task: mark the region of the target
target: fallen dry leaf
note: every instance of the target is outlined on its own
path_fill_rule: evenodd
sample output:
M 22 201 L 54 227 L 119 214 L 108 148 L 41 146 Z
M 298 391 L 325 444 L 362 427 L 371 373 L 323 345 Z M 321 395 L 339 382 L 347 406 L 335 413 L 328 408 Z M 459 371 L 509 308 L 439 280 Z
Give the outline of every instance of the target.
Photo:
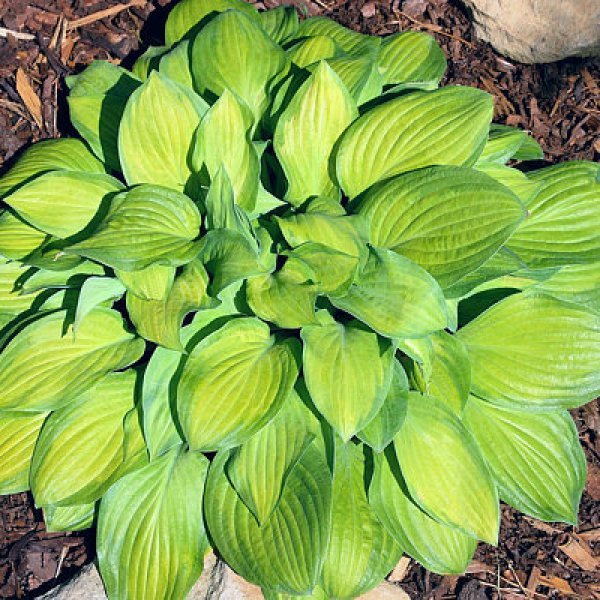
M 567 581 L 558 577 L 554 576 L 546 576 L 539 576 L 539 584 L 559 591 L 565 594 L 570 594 L 574 595 L 575 593 Z
M 593 556 L 589 550 L 581 543 L 572 538 L 567 543 L 559 546 L 559 549 L 578 565 L 582 569 L 588 571 L 594 571 L 600 568 L 600 559 Z
M 16 89 L 39 129 L 42 129 L 42 108 L 40 99 L 36 94 L 31 85 L 28 77 L 25 73 L 22 68 L 18 68 L 16 75 Z
M 402 556 L 399 562 L 394 569 L 387 579 L 393 583 L 398 583 L 402 581 L 406 575 L 408 571 L 411 561 L 410 557 L 406 556 Z

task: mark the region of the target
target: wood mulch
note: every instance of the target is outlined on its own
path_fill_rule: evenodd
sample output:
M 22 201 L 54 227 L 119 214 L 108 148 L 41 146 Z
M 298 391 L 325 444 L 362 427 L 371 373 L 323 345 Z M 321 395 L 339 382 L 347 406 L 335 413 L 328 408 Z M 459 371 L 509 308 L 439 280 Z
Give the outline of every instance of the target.
M 303 5 L 310 14 L 325 14 L 357 30 L 374 34 L 386 34 L 409 29 L 428 31 L 440 41 L 450 62 L 445 82 L 477 86 L 496 96 L 496 121 L 528 129 L 540 141 L 549 160 L 600 159 L 600 62 L 591 60 L 569 60 L 554 64 L 527 66 L 508 60 L 474 38 L 469 20 L 455 0 L 401 0 L 315 1 L 289 0 L 285 3 Z M 170 0 L 0 0 L 0 167 L 30 141 L 73 134 L 67 119 L 64 76 L 78 71 L 95 58 L 131 64 L 142 43 L 160 44 L 160 33 Z M 416 599 L 503 600 L 559 598 L 600 599 L 600 412 L 598 400 L 574 413 L 589 464 L 589 477 L 581 508 L 579 528 L 540 522 L 503 507 L 500 543 L 497 549 L 482 544 L 465 577 L 441 577 L 428 572 L 414 562 L 405 558 L 390 577 Z M 0 498 L 0 598 L 34 598 L 94 557 L 93 533 L 51 534 L 45 532 L 41 516 L 26 493 Z M 255 3 L 269 8 L 282 3 L 278 0 L 265 0 Z

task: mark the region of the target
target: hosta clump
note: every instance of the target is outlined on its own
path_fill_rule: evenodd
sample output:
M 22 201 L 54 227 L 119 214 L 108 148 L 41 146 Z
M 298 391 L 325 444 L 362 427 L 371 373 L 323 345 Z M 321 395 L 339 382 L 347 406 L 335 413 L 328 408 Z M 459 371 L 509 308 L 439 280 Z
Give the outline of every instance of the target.
M 0 320 L 1 492 L 31 490 L 52 531 L 97 526 L 99 564 L 110 599 L 183 599 L 200 573 L 209 544 L 242 576 L 262 587 L 266 598 L 353 598 L 376 586 L 405 551 L 434 572 L 459 573 L 466 568 L 479 539 L 496 542 L 500 499 L 539 519 L 575 523 L 586 465 L 568 409 L 593 399 L 600 391 L 600 168 L 589 162 L 567 163 L 524 173 L 506 163 L 542 158 L 538 145 L 522 131 L 492 124 L 492 98 L 480 90 L 453 86 L 437 89 L 446 61 L 432 38 L 412 31 L 382 39 L 361 35 L 319 16 L 301 21 L 290 7 L 260 13 L 238 0 L 183 0 L 168 16 L 165 47 L 151 48 L 128 70 L 100 61 L 68 81 L 71 121 L 83 138 L 41 142 L 26 150 L 0 179 Z

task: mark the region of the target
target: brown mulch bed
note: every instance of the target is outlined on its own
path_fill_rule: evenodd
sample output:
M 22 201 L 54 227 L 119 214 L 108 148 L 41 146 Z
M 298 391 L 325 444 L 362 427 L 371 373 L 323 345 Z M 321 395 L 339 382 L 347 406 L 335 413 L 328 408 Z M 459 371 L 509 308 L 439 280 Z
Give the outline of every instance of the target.
M 591 60 L 571 60 L 549 65 L 526 66 L 512 62 L 473 38 L 468 18 L 454 0 L 316 1 L 290 0 L 286 2 L 306 6 L 311 14 L 326 14 L 355 29 L 374 34 L 387 34 L 406 29 L 424 30 L 436 35 L 450 61 L 446 81 L 480 87 L 496 96 L 496 121 L 528 129 L 541 143 L 549 160 L 600 159 L 600 64 Z M 31 141 L 73 133 L 68 124 L 64 78 L 96 58 L 131 63 L 142 42 L 158 44 L 169 0 L 0 0 L 0 27 L 25 34 L 26 40 L 0 34 L 0 166 Z M 404 561 L 393 577 L 415 599 L 485 600 L 489 599 L 600 598 L 600 409 L 597 401 L 574 413 L 590 466 L 588 484 L 581 507 L 580 528 L 540 523 L 504 506 L 499 548 L 481 545 L 466 577 L 442 577 L 431 574 L 414 562 Z M 0 498 L 0 598 L 33 598 L 93 558 L 93 534 L 47 534 L 39 512 L 34 510 L 27 493 Z M 262 6 L 270 7 L 283 3 L 277 0 L 263 0 Z

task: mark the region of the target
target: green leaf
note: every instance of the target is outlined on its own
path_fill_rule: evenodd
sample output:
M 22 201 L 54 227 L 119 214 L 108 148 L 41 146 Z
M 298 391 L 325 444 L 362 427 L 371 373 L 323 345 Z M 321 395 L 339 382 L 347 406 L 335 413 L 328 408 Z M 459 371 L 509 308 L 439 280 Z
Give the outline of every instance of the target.
M 338 147 L 336 168 L 338 181 L 348 196 L 354 197 L 377 181 L 405 172 L 436 164 L 457 165 L 472 165 L 478 157 L 485 142 L 493 111 L 492 97 L 478 89 L 456 86 L 449 86 L 442 89 L 429 92 L 416 91 L 388 101 L 368 111 L 353 123 L 344 134 Z
M 95 308 L 109 301 L 113 301 L 120 298 L 124 295 L 126 290 L 122 283 L 117 279 L 104 277 L 90 277 L 84 281 L 79 294 L 73 327 L 73 331 L 76 335 L 79 326 L 88 314 Z
M 150 73 L 154 70 L 158 70 L 161 57 L 165 55 L 170 49 L 166 46 L 149 46 L 136 60 L 132 68 L 132 73 L 142 81 L 146 81 Z
M 316 407 L 343 439 L 347 441 L 371 421 L 381 408 L 389 391 L 392 379 L 392 366 L 394 358 L 394 348 L 390 342 L 381 338 L 357 321 L 346 325 L 335 322 L 330 318 L 324 320 L 321 325 L 307 326 L 302 329 L 301 336 L 304 343 L 303 362 L 304 378 L 312 399 Z
M 74 235 L 86 227 L 100 209 L 103 201 L 107 196 L 123 189 L 123 185 L 119 181 L 108 175 L 63 171 L 55 171 L 44 174 L 21 186 L 10 194 L 4 197 L 3 201 L 16 211 L 22 218 L 35 227 L 57 237 L 64 238 Z
M 225 469 L 227 476 L 244 503 L 262 526 L 267 522 L 278 505 L 289 475 L 313 439 L 320 434 L 320 428 L 317 420 L 303 403 L 295 391 L 292 391 L 277 414 L 269 423 L 242 445 L 232 451 Z
M 267 325 L 255 318 L 233 319 L 215 332 L 205 338 L 191 351 L 183 369 L 178 388 L 177 410 L 186 439 L 194 450 L 211 451 L 229 448 L 241 444 L 268 423 L 277 412 L 291 391 L 298 374 L 298 366 L 292 338 L 279 341 L 271 335 Z
M 300 88 L 279 119 L 273 138 L 274 149 L 283 168 L 288 182 L 286 200 L 295 205 L 299 205 L 311 196 L 320 196 L 339 197 L 338 185 L 331 177 L 329 161 L 336 141 L 344 130 L 358 115 L 355 103 L 342 82 L 326 62 L 322 62 L 316 70 Z
M 281 269 L 271 274 L 261 275 L 247 279 L 246 296 L 247 302 L 255 314 L 265 321 L 270 321 L 282 328 L 289 329 L 296 329 L 316 322 L 315 311 L 315 302 L 317 295 L 314 282 L 315 274 L 307 263 L 300 259 L 289 257 Z
M 366 474 L 368 470 L 363 447 L 352 443 L 342 444 L 337 438 L 335 446 L 335 458 L 333 476 L 332 517 L 330 539 L 321 576 L 321 586 L 331 598 L 354 598 L 368 591 L 381 582 L 397 563 L 402 553 L 402 549 L 391 535 L 386 531 L 368 502 L 365 486 Z
M 210 230 L 201 240 L 198 257 L 203 263 L 211 278 L 211 283 L 209 287 L 209 292 L 212 297 L 233 283 L 257 275 L 264 273 L 265 269 L 260 264 L 257 249 L 243 233 L 229 229 Z
M 579 442 L 577 430 L 570 415 L 565 411 L 540 414 L 528 414 L 494 406 L 471 396 L 465 410 L 464 423 L 474 436 L 479 445 L 498 488 L 500 498 L 520 511 L 544 521 L 562 521 L 577 526 L 577 515 L 579 504 L 586 480 L 586 458 Z
M 39 291 L 51 289 L 61 289 L 80 288 L 87 276 L 91 275 L 104 276 L 105 272 L 103 267 L 95 263 L 88 261 L 84 261 L 76 266 L 68 269 L 58 270 L 30 269 L 27 273 L 19 282 L 19 289 L 22 294 L 31 294 Z
M 379 518 L 390 533 L 407 553 L 428 569 L 438 574 L 463 574 L 474 555 L 477 545 L 477 540 L 455 528 L 443 524 L 432 518 L 412 501 L 392 447 L 385 454 L 375 456 L 375 468 L 369 491 L 369 500 Z
M 310 593 L 317 583 L 329 537 L 331 514 L 331 477 L 325 458 L 311 443 L 289 474 L 278 505 L 268 521 L 261 527 L 239 496 L 225 474 L 229 452 L 219 452 L 211 465 L 207 481 L 204 510 L 208 530 L 219 552 L 230 566 L 244 578 L 273 592 L 289 593 L 294 595 Z
M 40 430 L 48 414 L 47 412 L 38 413 L 0 412 L 0 494 L 4 495 L 23 492 L 29 490 L 29 477 L 31 460 Z
M 170 13 L 165 26 L 165 35 L 166 43 L 170 46 L 192 33 L 199 27 L 204 25 L 217 13 L 229 10 L 241 11 L 253 20 L 258 21 L 259 15 L 253 6 L 241 0 L 181 0 Z
M 144 300 L 163 300 L 167 295 L 171 289 L 174 282 L 176 267 L 166 266 L 154 263 L 143 269 L 135 271 L 124 271 L 116 269 L 115 273 L 118 278 L 125 286 L 129 292 Z
M 134 406 L 135 371 L 129 370 L 121 373 L 112 373 L 100 380 L 98 384 L 82 393 L 73 401 L 52 413 L 42 427 L 33 456 L 30 476 L 32 491 L 37 505 L 63 505 L 91 503 L 99 499 L 110 486 L 124 458 L 124 428 L 123 423 L 125 416 Z
M 161 185 L 182 192 L 191 175 L 188 157 L 194 133 L 208 107 L 205 101 L 191 90 L 155 71 L 150 74 L 146 82 L 131 94 L 125 108 L 119 129 L 118 146 L 123 175 L 129 185 L 144 183 Z
M 467 347 L 472 367 L 472 393 L 497 405 L 521 410 L 544 411 L 580 406 L 600 395 L 600 316 L 574 304 L 569 304 L 546 295 L 533 292 L 516 294 L 504 299 L 459 330 L 457 336 Z
M 272 41 L 257 22 L 242 12 L 235 10 L 225 12 L 217 16 L 204 27 L 194 40 L 192 48 L 192 66 L 195 84 L 202 95 L 208 91 L 219 97 L 227 89 L 240 97 L 253 112 L 257 123 L 269 104 L 269 88 L 275 78 L 286 68 L 287 60 L 284 51 Z
M 92 527 L 95 519 L 96 507 L 96 503 L 91 503 L 87 504 L 83 504 L 64 506 L 51 506 L 44 507 L 44 520 L 47 532 L 63 532 L 78 531 Z
M 118 130 L 128 98 L 142 83 L 125 69 L 109 62 L 97 60 L 77 75 L 67 77 L 66 82 L 70 90 L 68 98 L 70 120 L 79 133 L 88 143 L 96 155 L 113 170 L 120 170 L 120 164 L 118 146 Z
M 367 57 L 348 56 L 334 57 L 326 61 L 331 68 L 339 77 L 348 90 L 355 103 L 359 106 L 377 97 L 381 94 L 383 85 L 383 77 L 379 71 L 376 64 Z
M 351 30 L 336 22 L 326 17 L 319 16 L 306 19 L 302 22 L 296 35 L 296 39 L 315 36 L 324 36 L 329 37 L 335 41 L 343 50 L 349 54 L 360 56 L 368 55 L 375 57 L 379 51 L 381 44 L 381 38 L 362 34 Z
M 256 204 L 260 173 L 259 158 L 251 139 L 254 122 L 253 114 L 243 101 L 226 89 L 205 115 L 198 129 L 192 161 L 195 171 L 199 172 L 204 163 L 213 182 L 220 168 L 225 170 L 233 188 L 235 203 L 251 212 Z
M 299 26 L 299 22 L 298 13 L 295 7 L 282 5 L 272 9 L 259 13 L 260 23 L 263 28 L 275 43 L 282 44 L 295 36 Z
M 566 266 L 561 268 L 548 278 L 534 285 L 532 289 L 552 296 L 563 301 L 576 303 L 600 314 L 600 261 L 590 264 Z
M 513 156 L 514 160 L 524 161 L 537 160 L 544 160 L 544 153 L 540 145 L 531 135 L 527 135 L 521 146 Z
M 406 405 L 409 389 L 407 376 L 400 362 L 394 359 L 392 367 L 392 378 L 390 388 L 380 410 L 357 435 L 359 439 L 367 444 L 376 452 L 382 452 L 392 441 L 400 429 L 404 420 L 406 412 Z
M 127 309 L 130 317 L 139 335 L 164 347 L 181 352 L 184 350 L 180 338 L 182 321 L 186 314 L 209 304 L 206 290 L 208 283 L 208 275 L 200 262 L 196 260 L 183 267 L 181 274 L 175 278 L 173 285 L 167 296 L 162 300 L 145 300 L 133 294 L 127 294 Z
M 532 180 L 541 184 L 541 189 L 528 204 L 529 216 L 513 235 L 508 245 L 529 267 L 537 269 L 572 264 L 586 264 L 600 261 L 600 205 L 597 200 L 600 193 L 600 168 L 596 163 L 579 162 L 575 161 L 528 173 Z
M 346 295 L 330 297 L 330 301 L 338 308 L 349 313 L 382 335 L 391 338 L 421 337 L 446 327 L 448 319 L 445 300 L 441 289 L 435 280 L 423 269 L 408 259 L 389 250 L 376 248 L 370 248 L 369 258 L 363 270 L 359 274 L 355 283 L 350 286 Z
M 104 584 L 109 598 L 126 598 L 130 600 L 145 600 L 151 598 L 169 598 L 173 600 L 183 600 L 202 572 L 204 554 L 208 546 L 202 515 L 202 505 L 204 482 L 209 464 L 207 459 L 199 453 L 187 452 L 178 447 L 144 467 L 127 475 L 113 485 L 101 501 L 99 515 L 97 539 L 98 561 Z
M 299 67 L 303 68 L 323 60 L 345 55 L 345 53 L 342 49 L 331 37 L 319 35 L 315 36 L 302 38 L 291 46 L 287 51 L 287 55 L 292 62 Z
M 487 162 L 496 163 L 503 165 L 513 158 L 521 147 L 529 137 L 525 131 L 508 126 L 496 124 L 492 124 L 490 128 L 489 138 L 484 147 L 478 162 Z M 541 155 L 535 157 L 544 159 L 540 148 Z
M 457 528 L 467 534 L 493 544 L 497 543 L 499 520 L 499 508 L 496 487 L 475 441 L 458 417 L 442 403 L 434 398 L 416 393 L 411 393 L 408 398 L 406 419 L 394 442 L 397 456 L 410 495 L 418 505 L 437 521 Z
M 88 149 L 83 142 L 77 139 L 57 139 L 53 140 L 45 140 L 34 144 L 27 148 L 4 174 L 0 179 L 0 198 L 14 190 L 22 184 L 37 176 L 50 171 L 62 170 L 101 174 L 105 172 L 104 166 Z
M 193 90 L 193 80 L 190 61 L 191 47 L 189 40 L 184 40 L 179 43 L 171 50 L 160 57 L 159 62 L 159 72 L 171 80 Z
M 444 402 L 451 410 L 460 415 L 468 398 L 471 384 L 471 368 L 468 351 L 459 338 L 444 331 L 433 333 L 431 337 L 433 345 L 433 359 L 427 389 L 429 394 Z
M 528 178 L 526 174 L 514 168 L 491 162 L 479 162 L 476 166 L 477 170 L 489 176 L 508 188 L 519 198 L 524 205 L 529 205 L 532 199 L 540 189 L 540 184 Z
M 0 402 L 0 410 L 34 411 L 55 410 L 69 403 L 111 371 L 123 368 L 139 359 L 144 350 L 144 341 L 124 330 L 121 316 L 112 310 L 99 308 L 92 311 L 81 324 L 76 337 L 64 333 L 65 310 L 46 315 L 25 326 L 9 343 L 2 352 L 0 362 L 0 386 L 3 392 Z
M 407 31 L 384 38 L 379 59 L 379 68 L 384 77 L 385 85 L 419 81 L 432 81 L 438 84 L 446 69 L 446 59 L 444 53 L 433 36 L 417 31 Z
M 179 192 L 159 186 L 149 185 L 141 185 L 120 194 L 113 199 L 108 213 L 98 227 L 88 238 L 65 249 L 65 252 L 90 258 L 117 269 L 132 271 L 143 269 L 155 263 L 171 266 L 179 266 L 191 261 L 199 251 L 195 239 L 200 235 L 201 217 L 196 206 L 190 198 Z
M 524 218 L 526 212 L 517 197 L 506 188 L 489 177 L 472 169 L 448 166 L 427 168 L 404 174 L 372 187 L 362 196 L 359 211 L 370 224 L 370 242 L 375 246 L 390 249 L 410 259 L 429 271 L 443 287 L 448 287 L 489 260 L 509 238 Z
M 47 238 L 47 234 L 32 227 L 13 214 L 12 212 L 6 210 L 0 213 L 0 256 L 14 260 L 22 259 L 27 256 L 42 245 Z

